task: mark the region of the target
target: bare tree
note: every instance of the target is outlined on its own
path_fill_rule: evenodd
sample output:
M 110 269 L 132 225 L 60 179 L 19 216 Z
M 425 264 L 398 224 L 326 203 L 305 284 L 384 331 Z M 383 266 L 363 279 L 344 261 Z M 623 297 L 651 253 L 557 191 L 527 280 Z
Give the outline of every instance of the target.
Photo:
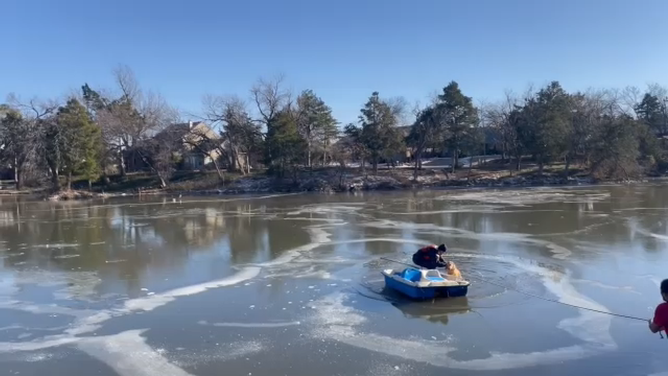
M 658 83 L 651 83 L 649 84 L 648 84 L 646 92 L 649 94 L 654 96 L 662 100 L 668 98 L 668 88 Z
M 416 114 L 416 119 L 412 126 L 407 140 L 409 145 L 413 147 L 414 151 L 414 178 L 416 181 L 418 174 L 418 170 L 422 168 L 422 156 L 426 148 L 434 146 L 442 141 L 444 135 L 445 129 L 442 123 L 442 117 L 438 115 L 439 108 L 433 102 L 432 105 L 422 109 L 416 106 L 414 110 Z
M 232 114 L 236 114 L 238 110 L 245 108 L 245 104 L 238 97 L 230 97 L 207 95 L 203 99 L 203 103 L 205 119 L 214 126 L 219 126 L 221 134 L 224 140 L 218 146 L 218 152 L 227 160 L 227 169 L 231 171 L 236 170 L 238 166 L 239 147 L 234 138 L 230 139 L 230 134 L 227 129 L 228 123 Z
M 162 188 L 167 187 L 167 182 L 174 170 L 174 154 L 182 149 L 185 141 L 184 134 L 175 134 L 169 131 L 170 126 L 178 123 L 179 119 L 178 111 L 167 103 L 159 94 L 149 93 L 139 104 L 139 119 L 133 119 L 134 123 L 132 138 L 137 147 L 132 150 L 137 152 L 142 160 L 159 178 Z M 156 137 L 162 135 L 164 137 Z
M 337 165 L 336 174 L 338 178 L 338 186 L 340 190 L 345 190 L 345 178 L 347 169 L 346 162 L 353 159 L 355 150 L 353 143 L 355 142 L 348 137 L 343 137 L 340 141 L 333 145 L 331 152 L 331 157 L 333 161 L 336 161 Z
M 283 88 L 284 76 L 279 75 L 270 79 L 262 78 L 258 79 L 257 83 L 251 88 L 251 94 L 260 117 L 259 121 L 269 128 L 271 126 L 271 122 L 275 120 L 276 116 L 280 110 L 292 103 L 290 90 Z
M 517 115 L 516 110 L 519 104 L 519 101 L 514 93 L 507 89 L 504 94 L 504 99 L 494 105 L 489 105 L 483 115 L 486 119 L 487 126 L 492 127 L 497 135 L 502 149 L 502 160 L 509 161 L 511 156 L 515 157 L 519 166 L 521 159 L 521 155 L 523 151 L 517 131 Z
M 173 174 L 175 162 L 175 153 L 182 150 L 183 142 L 183 134 L 166 130 L 155 137 L 142 140 L 136 147 L 137 152 L 142 160 L 156 175 L 160 182 L 161 188 L 166 188 L 168 180 Z
M 114 80 L 118 88 L 122 92 L 122 97 L 127 99 L 128 101 L 133 102 L 141 101 L 142 96 L 142 92 L 135 75 L 131 68 L 126 65 L 118 65 L 113 71 Z
M 502 148 L 504 155 L 505 159 L 511 151 L 517 151 L 519 145 L 517 130 L 510 117 L 518 104 L 518 100 L 512 91 L 506 90 L 504 94 L 504 98 L 499 107 L 499 111 L 497 115 L 497 119 L 502 142 Z M 519 156 L 518 163 L 522 156 Z M 516 152 L 514 156 L 518 157 Z
M 251 95 L 255 104 L 259 117 L 254 121 L 259 124 L 264 125 L 266 129 L 266 137 L 269 138 L 273 137 L 277 128 L 282 113 L 285 114 L 292 111 L 292 95 L 290 91 L 283 87 L 284 75 L 279 75 L 271 79 L 260 78 L 257 82 L 251 89 Z M 265 160 L 271 162 L 274 158 L 277 151 L 272 148 L 265 148 Z
M 397 125 L 401 126 L 412 123 L 410 119 L 411 113 L 411 109 L 406 99 L 402 96 L 388 98 L 386 102 L 391 108 L 393 114 L 397 120 Z
M 638 88 L 634 86 L 628 86 L 620 90 L 610 90 L 608 93 L 609 97 L 609 101 L 614 102 L 617 108 L 620 112 L 629 116 L 637 116 L 635 110 L 636 106 L 640 101 L 642 97 L 642 91 Z
M 178 111 L 168 104 L 166 100 L 158 94 L 153 92 L 144 93 L 136 79 L 132 70 L 128 66 L 121 65 L 112 72 L 116 86 L 115 93 L 104 95 L 100 92 L 92 90 L 87 84 L 83 88 L 83 96 L 87 105 L 95 110 L 95 119 L 100 127 L 103 141 L 110 156 L 117 158 L 121 175 L 125 177 L 128 165 L 128 157 L 137 156 L 159 177 L 162 186 L 166 186 L 166 178 L 171 172 L 171 167 L 167 167 L 168 163 L 158 163 L 166 158 L 148 155 L 151 153 L 173 148 L 170 142 L 158 148 L 155 144 L 156 140 L 149 140 L 154 136 L 172 124 L 178 121 L 179 116 Z
M 58 106 L 55 101 L 40 101 L 34 98 L 25 103 L 13 94 L 8 97 L 9 110 L 2 120 L 0 132 L 3 146 L 2 155 L 14 171 L 14 178 L 17 189 L 23 189 L 26 174 L 30 168 L 35 168 L 38 159 L 37 152 L 40 148 L 41 133 L 43 122 L 52 115 Z
M 487 156 L 487 146 L 489 139 L 488 140 L 489 129 L 492 129 L 491 124 L 489 121 L 490 114 L 493 110 L 493 105 L 486 100 L 479 100 L 476 106 L 479 114 L 478 119 L 479 122 L 478 127 L 481 133 L 481 140 L 482 145 L 483 156 Z M 498 135 L 494 134 L 494 140 L 497 141 Z
M 94 108 L 96 120 L 101 128 L 103 141 L 109 153 L 117 158 L 121 176 L 126 176 L 126 155 L 139 141 L 143 133 L 143 124 L 139 110 L 141 99 L 141 94 L 132 71 L 127 66 L 120 66 L 113 71 L 114 81 L 116 85 L 115 93 L 104 93 L 92 90 L 87 84 L 83 88 L 83 95 L 88 106 Z
M 247 104 L 243 100 L 236 96 L 213 96 L 209 95 L 204 97 L 203 101 L 205 117 L 210 123 L 221 127 L 220 133 L 224 141 L 218 144 L 218 152 L 226 158 L 230 170 L 238 170 L 245 174 L 250 173 L 251 161 L 251 156 L 259 150 L 262 136 L 260 127 L 258 123 L 252 120 L 247 109 Z
M 221 156 L 226 156 L 222 145 L 223 140 L 215 135 L 212 135 L 210 131 L 202 127 L 194 126 L 189 129 L 188 135 L 185 136 L 183 142 L 190 148 L 209 158 L 214 166 L 220 181 L 224 182 L 225 178 L 219 160 Z

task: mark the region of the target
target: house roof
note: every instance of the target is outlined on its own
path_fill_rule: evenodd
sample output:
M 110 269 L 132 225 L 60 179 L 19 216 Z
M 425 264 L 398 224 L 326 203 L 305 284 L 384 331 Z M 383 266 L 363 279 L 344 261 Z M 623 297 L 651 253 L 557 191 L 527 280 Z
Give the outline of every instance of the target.
M 401 132 L 404 137 L 408 137 L 408 134 L 409 136 L 411 130 L 411 126 L 410 125 L 406 125 L 404 126 L 398 126 L 397 129 Z
M 159 133 L 171 133 L 175 135 L 185 135 L 192 128 L 197 127 L 201 125 L 207 125 L 200 121 L 195 122 L 191 122 L 179 123 L 171 124 L 164 129 Z
M 220 135 L 203 121 L 195 121 L 197 122 L 176 123 L 168 126 L 157 134 L 158 137 L 168 135 L 173 138 L 185 138 L 190 132 L 191 136 L 205 136 L 209 139 L 219 139 Z M 194 132 L 191 133 L 192 129 Z
M 193 149 L 197 144 L 199 149 L 203 148 L 210 151 L 220 146 L 219 141 L 221 138 L 220 134 L 211 128 L 205 123 L 201 121 L 196 122 L 178 123 L 170 125 L 154 136 L 157 138 L 173 141 L 181 140 L 187 149 Z

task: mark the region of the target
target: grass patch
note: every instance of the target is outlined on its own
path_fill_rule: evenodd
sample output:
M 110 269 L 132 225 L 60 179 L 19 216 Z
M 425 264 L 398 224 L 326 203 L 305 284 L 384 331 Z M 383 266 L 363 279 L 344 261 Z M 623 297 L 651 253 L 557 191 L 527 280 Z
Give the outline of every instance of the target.
M 224 181 L 221 181 L 216 171 L 176 171 L 168 182 L 167 191 L 209 190 L 222 189 L 243 176 L 239 173 L 229 172 L 224 174 Z M 155 190 L 161 189 L 159 180 L 154 174 L 143 172 L 137 172 L 135 173 L 128 173 L 124 178 L 119 175 L 109 177 L 109 183 L 105 184 L 102 179 L 92 184 L 93 192 L 118 193 L 123 192 L 132 193 L 136 193 L 140 191 Z M 72 189 L 77 190 L 88 190 L 88 182 L 84 179 L 78 177 L 73 179 Z

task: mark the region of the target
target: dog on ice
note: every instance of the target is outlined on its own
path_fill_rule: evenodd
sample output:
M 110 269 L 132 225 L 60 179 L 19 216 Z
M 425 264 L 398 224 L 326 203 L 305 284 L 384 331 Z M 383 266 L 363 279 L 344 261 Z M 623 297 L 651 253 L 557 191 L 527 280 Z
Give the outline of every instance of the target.
M 453 279 L 457 280 L 462 279 L 462 277 L 461 273 L 454 262 L 450 261 L 448 261 L 447 263 L 446 261 L 445 271 L 447 276 L 452 278 Z

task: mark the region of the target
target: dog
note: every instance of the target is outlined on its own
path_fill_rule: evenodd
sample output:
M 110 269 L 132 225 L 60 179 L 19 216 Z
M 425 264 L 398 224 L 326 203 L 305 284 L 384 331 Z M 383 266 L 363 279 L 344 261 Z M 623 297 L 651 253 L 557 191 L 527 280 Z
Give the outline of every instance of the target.
M 446 274 L 448 277 L 452 277 L 453 279 L 458 280 L 462 279 L 462 277 L 461 273 L 454 262 L 450 261 L 449 260 L 446 264 L 445 270 Z

